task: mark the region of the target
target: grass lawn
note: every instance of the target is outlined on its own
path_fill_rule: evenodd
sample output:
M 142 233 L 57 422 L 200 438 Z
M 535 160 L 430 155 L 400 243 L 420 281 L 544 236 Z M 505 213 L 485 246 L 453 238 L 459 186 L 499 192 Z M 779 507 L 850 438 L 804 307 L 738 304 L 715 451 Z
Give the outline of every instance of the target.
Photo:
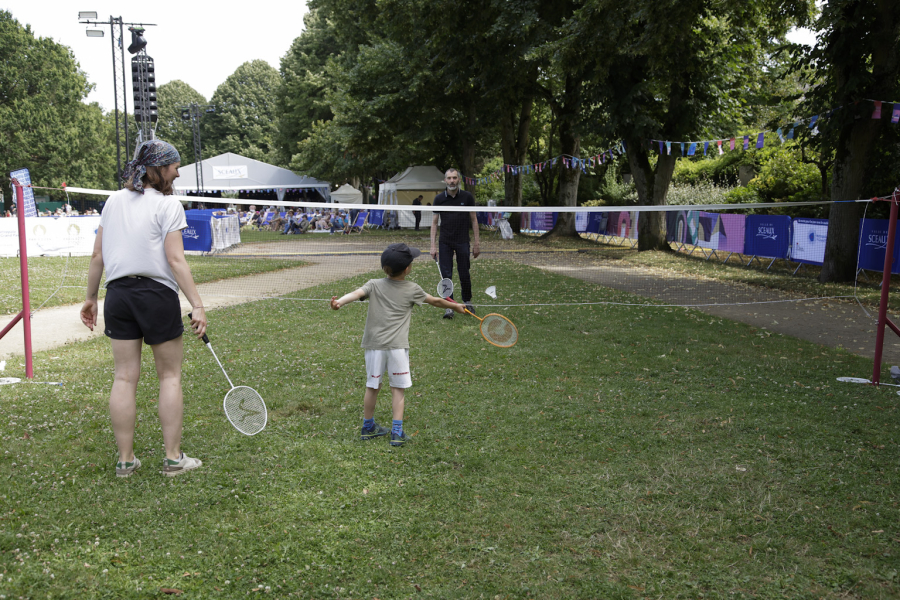
M 185 451 L 204 459 L 203 469 L 170 480 L 158 473 L 162 455 L 151 352 L 144 351 L 144 377 L 138 387 L 137 452 L 144 466 L 127 480 L 114 476 L 115 448 L 106 405 L 113 374 L 109 343 L 104 339 L 72 344 L 35 356 L 36 380 L 65 381 L 64 387 L 30 384 L 0 386 L 0 572 L 0 594 L 8 598 L 159 598 L 170 587 L 192 598 L 234 598 L 268 592 L 275 598 L 900 598 L 900 437 L 896 388 L 837 383 L 838 376 L 867 376 L 870 360 L 680 308 L 608 306 L 513 307 L 504 312 L 520 328 L 519 344 L 504 351 L 482 341 L 474 318 L 442 319 L 439 309 L 416 308 L 410 337 L 414 386 L 408 391 L 405 426 L 413 441 L 395 450 L 384 440 L 358 441 L 365 367 L 360 342 L 366 311 L 363 303 L 332 312 L 325 303 L 260 301 L 210 312 L 212 343 L 236 385 L 254 385 L 269 403 L 270 425 L 256 437 L 243 437 L 229 426 L 220 406 L 229 386 L 209 352 L 197 339 L 185 340 Z M 503 261 L 485 261 L 479 268 L 501 281 L 514 268 L 524 295 L 540 297 L 565 284 L 574 297 L 628 300 L 626 295 Z M 321 298 L 358 287 L 368 276 L 310 292 Z M 389 394 L 384 389 L 375 417 L 383 424 L 390 422 Z M 22 376 L 22 361 L 14 359 L 3 375 Z

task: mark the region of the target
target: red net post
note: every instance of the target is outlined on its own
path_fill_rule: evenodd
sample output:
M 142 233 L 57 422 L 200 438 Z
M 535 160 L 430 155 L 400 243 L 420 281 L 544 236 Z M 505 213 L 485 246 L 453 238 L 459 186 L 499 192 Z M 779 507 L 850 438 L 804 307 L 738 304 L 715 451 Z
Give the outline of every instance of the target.
M 891 202 L 887 241 L 878 318 L 876 332 L 876 342 L 873 369 L 872 383 L 878 385 L 880 381 L 885 326 L 889 327 L 900 336 L 898 329 L 887 317 L 887 311 L 894 245 L 895 243 L 896 226 L 898 215 L 898 203 L 900 203 L 900 188 L 896 188 L 892 196 Z

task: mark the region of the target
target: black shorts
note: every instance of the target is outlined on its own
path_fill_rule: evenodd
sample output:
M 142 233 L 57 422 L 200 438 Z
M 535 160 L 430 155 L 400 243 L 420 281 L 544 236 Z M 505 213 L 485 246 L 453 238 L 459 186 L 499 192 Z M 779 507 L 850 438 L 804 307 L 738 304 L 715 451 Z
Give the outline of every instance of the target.
M 159 344 L 181 337 L 184 331 L 179 298 L 177 292 L 165 285 L 147 277 L 123 277 L 107 283 L 107 291 L 104 304 L 105 334 L 112 339 L 124 340 L 143 339 L 149 345 Z

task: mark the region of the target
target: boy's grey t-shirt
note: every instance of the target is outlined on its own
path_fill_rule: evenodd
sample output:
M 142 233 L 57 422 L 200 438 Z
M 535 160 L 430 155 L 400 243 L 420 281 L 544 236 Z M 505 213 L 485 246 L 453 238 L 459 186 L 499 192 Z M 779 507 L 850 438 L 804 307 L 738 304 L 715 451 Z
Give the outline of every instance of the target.
M 409 349 L 408 340 L 412 306 L 424 304 L 427 294 L 419 285 L 411 281 L 383 278 L 369 280 L 362 288 L 369 303 L 364 333 L 361 346 L 365 349 L 374 350 Z

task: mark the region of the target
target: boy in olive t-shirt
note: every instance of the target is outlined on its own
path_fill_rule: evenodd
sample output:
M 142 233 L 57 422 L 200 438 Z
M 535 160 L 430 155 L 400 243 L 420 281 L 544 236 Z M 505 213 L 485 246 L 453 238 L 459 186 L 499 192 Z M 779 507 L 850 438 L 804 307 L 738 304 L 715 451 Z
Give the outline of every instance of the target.
M 448 308 L 460 313 L 466 312 L 463 305 L 427 294 L 418 284 L 406 280 L 414 258 L 420 255 L 421 251 L 401 243 L 389 245 L 380 258 L 387 278 L 370 280 L 360 288 L 339 298 L 331 298 L 331 308 L 337 310 L 349 303 L 357 300 L 368 299 L 369 303 L 362 345 L 365 351 L 367 378 L 364 400 L 364 418 L 360 439 L 367 440 L 386 435 L 390 431 L 374 422 L 374 414 L 383 374 L 387 368 L 392 397 L 393 424 L 390 440 L 391 446 L 401 446 L 408 440 L 402 426 L 405 403 L 405 389 L 412 386 L 409 364 L 409 343 L 408 338 L 412 307 L 424 303 L 440 308 Z

